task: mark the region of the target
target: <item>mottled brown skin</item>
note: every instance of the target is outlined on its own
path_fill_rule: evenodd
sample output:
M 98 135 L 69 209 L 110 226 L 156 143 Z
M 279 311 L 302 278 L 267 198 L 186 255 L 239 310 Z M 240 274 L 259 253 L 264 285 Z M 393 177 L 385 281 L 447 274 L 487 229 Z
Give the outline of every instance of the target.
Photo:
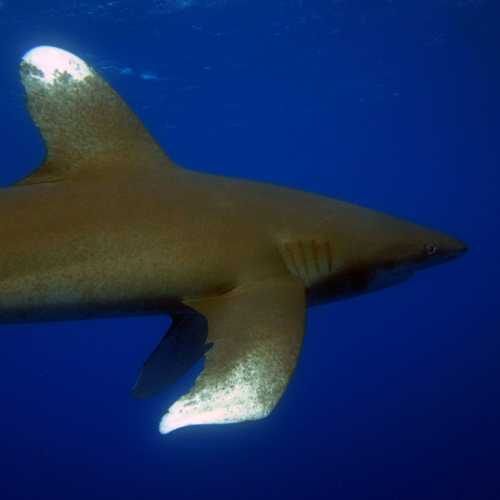
M 272 185 L 194 172 L 175 165 L 163 152 L 123 101 L 95 72 L 81 82 L 64 73 L 51 84 L 42 83 L 39 68 L 24 62 L 21 69 L 30 110 L 48 146 L 45 164 L 14 186 L 0 190 L 0 322 L 11 322 L 161 313 L 171 313 L 175 319 L 171 336 L 177 349 L 184 335 L 198 339 L 194 325 L 203 325 L 214 348 L 208 353 L 205 370 L 193 389 L 170 408 L 161 432 L 196 423 L 222 423 L 261 418 L 270 413 L 285 389 L 300 351 L 307 305 L 314 305 L 378 289 L 405 279 L 415 270 L 448 260 L 464 252 L 464 244 L 448 236 L 386 215 L 332 199 Z M 171 347 L 167 342 L 148 359 L 135 391 L 139 396 L 158 392 L 172 376 L 161 366 Z M 201 356 L 205 349 L 197 344 L 192 352 Z M 197 313 L 207 320 L 191 321 Z M 178 373 L 185 369 L 181 359 Z
M 448 237 L 372 211 L 326 198 L 274 186 L 208 175 L 165 165 L 163 169 L 125 178 L 87 178 L 12 187 L 0 190 L 0 236 L 3 242 L 0 263 L 1 274 L 0 315 L 1 321 L 48 319 L 102 315 L 155 313 L 163 312 L 170 302 L 221 294 L 247 282 L 263 280 L 291 273 L 280 254 L 284 244 L 300 247 L 303 241 L 329 242 L 333 273 L 308 284 L 310 302 L 334 300 L 349 292 L 362 294 L 369 285 L 371 273 L 405 265 L 416 266 L 426 259 L 426 244 L 436 245 L 439 249 L 429 262 L 460 253 L 462 244 Z

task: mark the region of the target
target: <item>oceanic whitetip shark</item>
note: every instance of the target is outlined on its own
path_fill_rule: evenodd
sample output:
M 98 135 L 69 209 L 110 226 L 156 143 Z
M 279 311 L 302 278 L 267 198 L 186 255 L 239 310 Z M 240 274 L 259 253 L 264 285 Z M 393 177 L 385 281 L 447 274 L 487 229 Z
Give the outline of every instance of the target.
M 42 135 L 47 149 L 46 159 L 38 169 L 13 186 L 0 189 L 0 206 L 2 251 L 0 255 L 0 318 L 1 322 L 37 321 L 125 315 L 170 314 L 171 328 L 144 365 L 132 394 L 142 398 L 161 392 L 187 372 L 193 364 L 206 355 L 204 368 L 191 390 L 168 408 L 159 425 L 162 434 L 187 425 L 237 422 L 265 418 L 278 403 L 293 373 L 303 340 L 307 307 L 379 289 L 408 279 L 414 271 L 447 261 L 463 253 L 466 245 L 450 236 L 374 211 L 326 197 L 267 184 L 195 172 L 177 165 L 164 153 L 139 120 L 112 88 L 85 61 L 59 48 L 42 46 L 30 50 L 21 61 L 21 77 L 26 91 L 29 110 Z

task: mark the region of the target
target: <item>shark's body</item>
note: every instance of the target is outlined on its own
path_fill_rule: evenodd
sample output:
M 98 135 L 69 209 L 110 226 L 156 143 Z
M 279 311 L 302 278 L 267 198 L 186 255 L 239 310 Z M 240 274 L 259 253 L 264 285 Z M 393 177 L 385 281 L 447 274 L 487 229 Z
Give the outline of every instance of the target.
M 462 254 L 465 245 L 451 237 L 367 209 L 320 196 L 271 185 L 198 173 L 179 167 L 165 155 L 117 95 L 83 61 L 59 49 L 41 47 L 29 52 L 23 60 L 22 73 L 31 111 L 49 148 L 45 165 L 17 185 L 0 191 L 0 321 L 7 322 L 161 313 L 170 313 L 173 319 L 171 330 L 145 365 L 134 391 L 137 396 L 153 395 L 178 378 L 208 350 L 206 367 L 192 391 L 175 403 L 161 422 L 162 433 L 190 424 L 233 422 L 265 417 L 277 403 L 290 378 L 300 350 L 307 306 L 377 289 L 407 278 L 412 271 Z
M 4 243 L 0 261 L 2 270 L 1 321 L 91 317 L 96 315 L 133 314 L 164 312 L 170 301 L 194 300 L 229 291 L 244 283 L 263 280 L 291 274 L 305 282 L 310 305 L 320 300 L 314 287 L 330 277 L 336 262 L 335 250 L 340 243 L 327 234 L 335 224 L 337 233 L 351 231 L 349 217 L 368 219 L 382 216 L 366 209 L 318 196 L 274 186 L 201 174 L 182 169 L 170 171 L 166 168 L 153 175 L 113 180 L 112 187 L 106 182 L 58 182 L 21 186 L 0 191 L 0 235 Z M 338 283 L 340 289 L 327 298 L 331 300 L 341 297 L 357 284 L 346 279 Z M 371 270 L 360 264 L 354 271 L 358 279 Z M 318 262 L 311 260 L 309 270 L 306 254 L 309 250 L 318 254 Z M 398 220 L 386 217 L 393 225 Z M 294 256 L 299 266 L 294 268 Z

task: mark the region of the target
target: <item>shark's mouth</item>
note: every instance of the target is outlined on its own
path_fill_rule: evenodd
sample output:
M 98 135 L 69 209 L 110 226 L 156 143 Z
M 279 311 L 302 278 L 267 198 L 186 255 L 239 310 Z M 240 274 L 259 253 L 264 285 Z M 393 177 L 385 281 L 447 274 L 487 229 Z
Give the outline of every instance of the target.
M 390 287 L 406 281 L 412 277 L 414 273 L 414 271 L 408 267 L 404 266 L 391 270 L 378 270 L 373 273 L 373 278 L 369 282 L 365 291 L 370 292 Z

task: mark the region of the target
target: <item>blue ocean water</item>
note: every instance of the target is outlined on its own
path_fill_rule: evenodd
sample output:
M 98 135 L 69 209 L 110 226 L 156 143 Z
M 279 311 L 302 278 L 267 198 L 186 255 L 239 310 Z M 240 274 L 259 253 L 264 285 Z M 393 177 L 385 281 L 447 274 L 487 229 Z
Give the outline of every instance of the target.
M 158 499 L 305 499 L 500 500 L 500 406 L 499 195 L 499 4 L 494 0 L 130 0 L 97 1 L 0 0 L 1 185 L 5 187 L 28 173 L 43 160 L 44 148 L 26 108 L 17 68 L 23 54 L 36 45 L 55 45 L 76 53 L 97 68 L 138 114 L 175 161 L 198 170 L 273 182 L 358 203 L 451 233 L 469 243 L 470 253 L 453 263 L 425 271 L 399 287 L 310 310 L 302 355 L 291 385 L 276 410 L 264 421 L 235 425 L 189 427 L 162 437 L 157 424 L 166 407 L 190 385 L 195 373 L 168 394 L 146 401 L 134 401 L 129 394 L 142 363 L 169 326 L 168 316 L 0 326 L 0 496 L 1 500 Z

